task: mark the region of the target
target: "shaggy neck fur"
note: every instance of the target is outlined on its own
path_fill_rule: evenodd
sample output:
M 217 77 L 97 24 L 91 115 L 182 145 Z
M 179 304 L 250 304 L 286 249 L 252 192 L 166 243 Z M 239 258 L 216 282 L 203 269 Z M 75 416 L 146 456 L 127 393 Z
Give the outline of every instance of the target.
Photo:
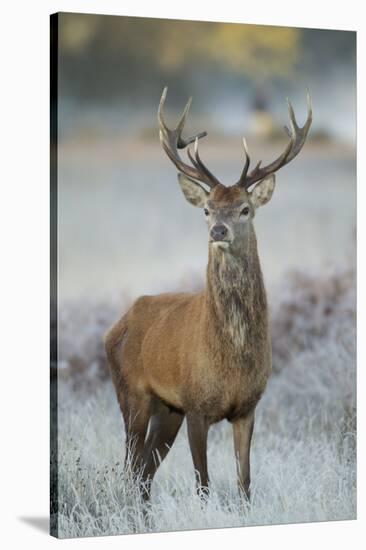
M 240 247 L 238 251 L 223 250 L 210 245 L 207 272 L 206 296 L 210 326 L 214 328 L 215 340 L 221 340 L 222 348 L 235 354 L 248 353 L 261 343 L 267 336 L 267 325 L 268 327 L 266 297 L 257 249 L 257 243 L 254 228 L 250 225 L 244 239 L 240 243 Z

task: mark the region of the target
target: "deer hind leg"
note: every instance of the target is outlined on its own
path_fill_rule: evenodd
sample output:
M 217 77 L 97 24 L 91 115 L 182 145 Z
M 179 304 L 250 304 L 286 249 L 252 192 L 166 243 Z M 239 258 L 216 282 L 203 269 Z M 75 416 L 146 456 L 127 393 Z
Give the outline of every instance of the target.
M 134 391 L 135 384 L 128 383 L 126 372 L 128 370 L 125 358 L 122 356 L 128 336 L 128 331 L 127 314 L 116 323 L 111 328 L 104 337 L 105 349 L 108 360 L 109 368 L 124 421 L 126 437 L 125 469 L 131 469 L 135 474 L 138 470 L 140 465 L 143 446 L 149 421 L 151 414 L 151 397 L 145 393 Z
M 173 444 L 184 419 L 184 415 L 176 411 L 172 411 L 165 405 L 159 403 L 159 410 L 152 415 L 150 423 L 148 436 L 145 442 L 143 454 L 143 462 L 144 466 L 143 470 L 144 488 L 145 486 L 144 497 L 147 500 L 150 496 L 151 483 L 158 468 L 168 453 Z
M 254 410 L 250 414 L 233 422 L 234 449 L 235 451 L 239 490 L 244 493 L 247 498 L 250 499 L 250 452 L 251 442 L 254 426 Z
M 135 396 L 128 395 L 128 398 L 120 402 L 122 413 L 124 420 L 126 436 L 125 470 L 130 470 L 135 478 L 143 474 L 144 463 L 143 460 L 143 450 L 148 426 L 151 415 L 151 399 L 149 395 Z
M 207 462 L 207 442 L 209 423 L 205 417 L 197 415 L 187 415 L 187 423 L 189 443 L 195 470 L 197 492 L 199 496 L 204 496 L 209 494 L 209 480 Z

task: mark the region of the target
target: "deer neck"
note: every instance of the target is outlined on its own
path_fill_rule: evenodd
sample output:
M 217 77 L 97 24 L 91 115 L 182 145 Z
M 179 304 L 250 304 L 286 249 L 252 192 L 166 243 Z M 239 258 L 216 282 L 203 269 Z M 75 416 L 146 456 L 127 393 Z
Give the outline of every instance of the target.
M 230 345 L 240 351 L 250 345 L 256 346 L 257 337 L 266 333 L 267 323 L 267 310 L 266 297 L 258 254 L 256 237 L 254 227 L 250 225 L 237 250 L 232 252 L 215 248 L 210 244 L 207 272 L 207 282 L 205 291 L 207 310 L 207 321 L 209 325 L 209 331 L 216 341 L 225 338 L 225 346 Z

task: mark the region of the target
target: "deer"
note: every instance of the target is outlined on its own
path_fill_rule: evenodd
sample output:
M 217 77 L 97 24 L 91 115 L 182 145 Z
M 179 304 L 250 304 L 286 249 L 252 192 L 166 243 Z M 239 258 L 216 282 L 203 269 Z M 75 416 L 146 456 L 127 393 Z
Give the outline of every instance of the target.
M 250 452 L 256 407 L 266 387 L 272 368 L 270 328 L 266 292 L 257 247 L 257 240 L 253 222 L 257 209 L 270 201 L 275 187 L 275 173 L 295 158 L 304 146 L 312 121 L 311 95 L 307 89 L 307 118 L 303 127 L 298 126 L 291 102 L 287 98 L 290 128 L 285 126 L 288 142 L 282 154 L 263 168 L 261 160 L 250 172 L 250 157 L 245 137 L 243 141 L 245 161 L 239 180 L 231 186 L 224 185 L 209 170 L 200 158 L 198 140 L 208 135 L 205 131 L 184 140 L 182 134 L 192 99 L 186 105 L 175 129 L 169 129 L 163 117 L 167 91 L 164 87 L 158 110 L 159 137 L 163 150 L 178 171 L 178 181 L 186 201 L 202 210 L 208 226 L 208 260 L 205 285 L 202 291 L 195 293 L 164 293 L 153 296 L 140 296 L 107 333 L 104 339 L 110 372 L 123 418 L 126 434 L 125 465 L 130 464 L 133 473 L 142 483 L 144 499 L 150 499 L 151 483 L 158 468 L 167 455 L 185 418 L 196 483 L 196 490 L 201 497 L 210 495 L 210 487 L 207 459 L 207 441 L 209 428 L 214 424 L 226 419 L 232 426 L 239 493 L 250 501 Z M 178 151 L 186 149 L 188 161 L 183 159 Z

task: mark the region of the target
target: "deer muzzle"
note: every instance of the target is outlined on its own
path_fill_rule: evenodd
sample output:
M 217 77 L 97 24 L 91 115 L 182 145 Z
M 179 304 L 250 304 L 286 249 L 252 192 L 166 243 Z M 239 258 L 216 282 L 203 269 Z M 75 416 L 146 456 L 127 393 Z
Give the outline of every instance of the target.
M 225 241 L 227 240 L 228 233 L 228 229 L 226 225 L 222 224 L 214 224 L 210 230 L 210 238 L 212 242 L 216 242 Z

